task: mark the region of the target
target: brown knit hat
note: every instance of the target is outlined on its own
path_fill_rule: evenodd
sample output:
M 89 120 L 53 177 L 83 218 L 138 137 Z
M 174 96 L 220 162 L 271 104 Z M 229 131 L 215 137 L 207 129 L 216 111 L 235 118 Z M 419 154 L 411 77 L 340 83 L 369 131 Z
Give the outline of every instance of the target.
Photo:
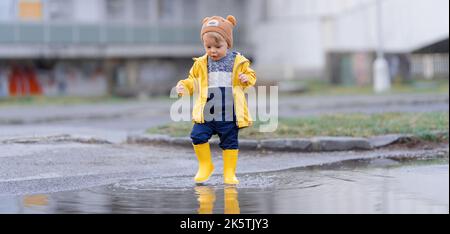
M 203 40 L 203 35 L 208 32 L 216 32 L 223 36 L 228 44 L 228 48 L 232 48 L 233 46 L 233 29 L 235 25 L 236 27 L 237 21 L 234 16 L 230 15 L 228 15 L 226 19 L 222 18 L 223 17 L 217 16 L 207 17 L 203 19 L 203 25 L 201 31 L 201 40 Z

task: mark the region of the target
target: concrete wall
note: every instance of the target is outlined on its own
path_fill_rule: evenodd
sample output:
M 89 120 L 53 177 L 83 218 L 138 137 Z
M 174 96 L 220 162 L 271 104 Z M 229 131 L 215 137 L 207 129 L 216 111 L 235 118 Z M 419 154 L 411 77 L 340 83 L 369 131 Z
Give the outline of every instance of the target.
M 301 1 L 288 0 L 268 1 L 253 2 L 254 6 L 260 13 L 253 31 L 252 43 L 255 47 L 254 52 L 257 66 L 262 78 L 277 79 L 304 78 L 322 76 L 326 61 L 326 52 L 331 51 L 374 51 L 377 45 L 375 0 L 305 0 Z M 385 48 L 389 52 L 406 53 L 423 46 L 449 37 L 449 0 L 382 0 L 383 36 Z
M 73 12 L 74 10 L 74 20 L 78 22 L 89 23 L 101 22 L 104 17 L 104 4 L 103 0 L 75 0 L 74 2 L 73 0 L 74 7 Z M 88 3 L 89 7 L 85 7 Z
M 4 0 L 0 1 L 0 20 L 6 20 L 4 21 L 11 20 L 14 18 L 14 9 L 15 5 L 13 4 L 13 0 Z
M 449 36 L 449 0 L 384 0 L 382 5 L 383 31 L 382 33 L 386 50 L 394 52 L 409 52 L 422 46 L 436 42 Z M 331 42 L 325 48 L 331 50 L 373 50 L 376 46 L 376 13 L 374 4 L 368 4 L 367 7 L 356 10 L 340 13 L 332 18 L 331 29 L 328 40 Z

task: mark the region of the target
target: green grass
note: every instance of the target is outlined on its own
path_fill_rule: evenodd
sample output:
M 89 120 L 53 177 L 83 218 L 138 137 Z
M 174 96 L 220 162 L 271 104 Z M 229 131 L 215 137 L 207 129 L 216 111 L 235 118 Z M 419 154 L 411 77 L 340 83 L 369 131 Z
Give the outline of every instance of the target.
M 338 136 L 367 137 L 388 134 L 412 134 L 426 141 L 448 141 L 449 119 L 449 112 L 436 112 L 434 113 L 390 113 L 369 115 L 367 114 L 346 114 L 326 115 L 318 117 L 287 118 L 279 120 L 277 131 L 270 133 L 263 133 L 259 132 L 259 126 L 265 123 L 257 122 L 252 127 L 244 129 L 240 131 L 240 138 L 245 139 L 261 139 L 284 138 L 308 138 L 318 136 Z M 184 136 L 189 136 L 193 124 L 189 122 L 181 122 L 179 123 L 174 123 L 149 129 L 147 132 L 153 134 L 164 134 L 177 137 Z M 441 139 L 437 139 L 433 133 L 436 131 L 447 132 L 446 136 Z
M 301 95 L 309 95 L 313 96 L 320 95 L 370 95 L 374 94 L 373 87 L 369 85 L 363 86 L 356 86 L 333 85 L 327 82 L 314 79 L 303 81 L 291 81 L 294 83 L 300 84 L 306 88 L 305 92 L 301 93 Z M 388 94 L 411 94 L 424 93 L 422 94 L 432 93 L 449 94 L 449 79 L 441 79 L 437 80 L 414 80 L 407 84 L 403 83 L 392 83 L 391 90 L 386 93 Z
M 56 97 L 34 96 L 30 96 L 28 97 L 11 97 L 0 99 L 0 107 L 9 106 L 20 106 L 35 105 L 39 106 L 50 105 L 61 105 L 84 104 L 101 103 L 110 102 L 114 102 L 112 103 L 121 102 L 128 99 L 118 97 L 110 96 L 88 97 Z

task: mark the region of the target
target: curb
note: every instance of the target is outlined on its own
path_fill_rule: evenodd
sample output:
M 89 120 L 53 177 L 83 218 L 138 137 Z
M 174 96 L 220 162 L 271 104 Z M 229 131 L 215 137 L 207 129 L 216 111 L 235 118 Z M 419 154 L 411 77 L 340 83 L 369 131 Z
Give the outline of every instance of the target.
M 391 135 L 384 135 L 367 138 L 355 137 L 324 137 L 302 138 L 265 139 L 263 140 L 239 139 L 239 149 L 256 150 L 287 151 L 302 152 L 346 151 L 355 150 L 371 150 L 388 146 L 397 143 L 419 142 L 421 141 L 419 137 L 414 135 L 390 134 Z M 190 137 L 172 137 L 165 135 L 160 135 L 140 134 L 138 135 L 131 135 L 127 137 L 126 143 L 130 144 L 147 145 L 163 144 L 183 146 L 191 146 L 192 144 Z M 448 132 L 434 132 L 433 135 L 437 137 L 448 135 Z M 210 140 L 210 144 L 218 146 L 219 144 L 219 139 L 214 138 Z
M 102 139 L 90 137 L 83 137 L 77 136 L 79 137 L 68 135 L 70 134 L 63 134 L 59 135 L 42 136 L 30 137 L 22 137 L 10 139 L 0 139 L 0 144 L 43 144 L 56 143 L 69 142 L 87 144 L 113 144 L 112 142 Z

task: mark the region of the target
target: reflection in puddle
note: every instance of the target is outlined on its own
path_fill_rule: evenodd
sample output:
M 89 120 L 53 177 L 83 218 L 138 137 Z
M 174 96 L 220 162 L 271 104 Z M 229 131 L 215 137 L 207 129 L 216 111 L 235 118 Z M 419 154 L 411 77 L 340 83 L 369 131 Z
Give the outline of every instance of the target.
M 238 194 L 237 190 L 235 186 L 226 186 L 224 189 L 224 213 L 227 214 L 240 214 L 240 211 L 238 198 Z
M 355 165 L 344 163 L 332 166 L 312 167 L 273 172 L 244 174 L 240 176 L 242 183 L 237 186 L 223 186 L 220 176 L 212 177 L 208 184 L 193 186 L 191 177 L 180 177 L 124 181 L 115 184 L 76 191 L 59 192 L 46 195 L 0 196 L 0 213 L 173 213 L 190 214 L 195 213 L 206 214 L 275 213 L 449 213 L 449 169 L 448 158 L 443 161 L 417 161 L 413 162 L 381 161 L 359 162 Z
M 195 189 L 196 194 L 198 198 L 198 200 L 197 198 L 199 204 L 198 213 L 201 214 L 212 214 L 213 212 L 214 205 L 216 198 L 214 188 L 207 186 L 196 186 Z
M 44 206 L 48 205 L 48 195 L 38 194 L 36 195 L 28 195 L 24 196 L 23 201 L 23 205 L 26 207 L 40 206 Z
M 214 187 L 210 186 L 195 186 L 195 195 L 196 193 L 198 204 L 199 202 L 198 214 L 213 214 L 214 207 L 216 199 L 215 191 Z M 240 214 L 239 202 L 238 197 L 238 192 L 236 186 L 232 185 L 228 185 L 223 188 L 224 194 L 224 214 Z

